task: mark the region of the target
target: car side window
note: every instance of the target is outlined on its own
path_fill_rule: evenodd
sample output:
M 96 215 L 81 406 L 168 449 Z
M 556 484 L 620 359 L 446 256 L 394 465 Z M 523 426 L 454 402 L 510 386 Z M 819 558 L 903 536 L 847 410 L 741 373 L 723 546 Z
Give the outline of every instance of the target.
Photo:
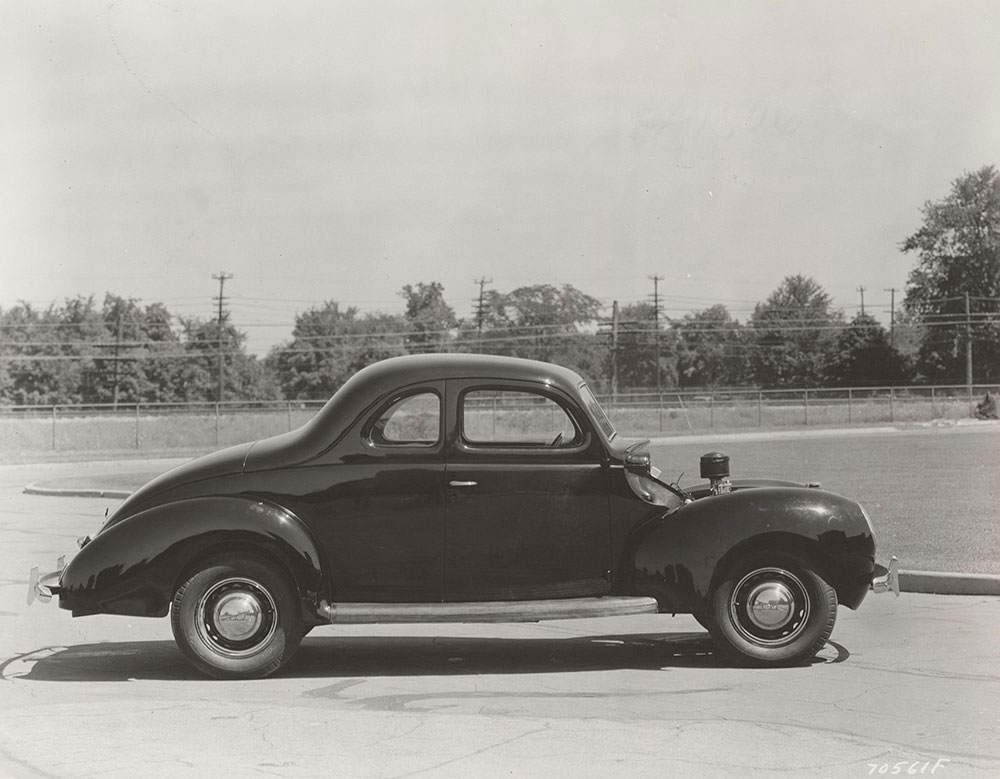
M 424 391 L 403 396 L 393 400 L 377 416 L 369 427 L 368 439 L 374 444 L 380 446 L 432 446 L 438 443 L 440 439 L 441 400 L 435 392 Z
M 582 431 L 568 412 L 556 401 L 542 394 L 525 391 L 483 389 L 465 392 L 461 400 L 462 439 L 469 444 L 536 447 L 570 447 L 579 445 L 583 440 Z

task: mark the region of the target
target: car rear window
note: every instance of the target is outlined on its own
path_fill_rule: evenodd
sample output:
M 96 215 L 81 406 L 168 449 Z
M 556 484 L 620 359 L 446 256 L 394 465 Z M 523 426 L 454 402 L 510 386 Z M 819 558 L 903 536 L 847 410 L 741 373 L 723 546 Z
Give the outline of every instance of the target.
M 369 427 L 369 439 L 375 444 L 381 446 L 432 446 L 440 441 L 440 398 L 434 392 L 424 391 L 398 398 L 389 404 L 378 416 Z

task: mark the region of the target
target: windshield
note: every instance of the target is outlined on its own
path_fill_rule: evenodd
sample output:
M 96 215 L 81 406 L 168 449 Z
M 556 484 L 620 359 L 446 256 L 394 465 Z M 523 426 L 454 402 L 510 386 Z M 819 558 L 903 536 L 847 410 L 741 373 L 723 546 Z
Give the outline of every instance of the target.
M 586 384 L 582 384 L 580 388 L 582 396 L 592 416 L 599 426 L 601 430 L 609 441 L 613 439 L 616 435 L 616 431 L 604 410 L 599 403 L 590 389 Z

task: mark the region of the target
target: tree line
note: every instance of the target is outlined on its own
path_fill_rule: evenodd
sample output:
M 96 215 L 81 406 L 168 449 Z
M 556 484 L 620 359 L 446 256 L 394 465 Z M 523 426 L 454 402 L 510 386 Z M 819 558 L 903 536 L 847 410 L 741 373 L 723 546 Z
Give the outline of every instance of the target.
M 787 276 L 742 324 L 722 304 L 667 319 L 653 302 L 641 302 L 606 311 L 600 300 L 570 285 L 532 285 L 508 291 L 485 290 L 471 316 L 460 318 L 444 298 L 444 288 L 437 280 L 407 285 L 398 291 L 406 306 L 401 315 L 365 311 L 330 300 L 296 315 L 291 337 L 262 359 L 246 352 L 246 335 L 229 322 L 173 316 L 161 302 L 146 305 L 108 293 L 101 303 L 83 296 L 41 310 L 25 303 L 0 311 L 0 404 L 25 405 L 290 399 L 326 399 L 360 367 L 396 355 L 444 351 L 475 352 L 525 357 L 568 365 L 584 375 L 599 391 L 669 388 L 867 386 L 965 382 L 972 357 L 975 382 L 1000 382 L 1000 176 L 992 165 L 958 178 L 946 198 L 924 204 L 922 226 L 899 246 L 916 257 L 902 303 L 888 329 L 864 311 L 848 319 L 816 280 L 801 275 Z

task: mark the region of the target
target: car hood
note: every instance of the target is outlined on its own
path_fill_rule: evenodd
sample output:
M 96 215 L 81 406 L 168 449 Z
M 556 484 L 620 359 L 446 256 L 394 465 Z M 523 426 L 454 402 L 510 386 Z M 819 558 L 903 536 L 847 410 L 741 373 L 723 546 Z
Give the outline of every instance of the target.
M 803 488 L 813 486 L 792 481 L 764 478 L 752 478 L 731 479 L 732 491 L 760 488 Z M 701 483 L 685 489 L 692 495 L 697 498 L 709 495 L 711 491 L 711 485 L 707 483 Z
M 125 518 L 147 507 L 156 497 L 166 491 L 182 485 L 224 476 L 243 473 L 247 456 L 254 444 L 254 442 L 237 445 L 199 457 L 178 466 L 154 478 L 135 491 L 118 506 L 102 529 L 105 530 Z

